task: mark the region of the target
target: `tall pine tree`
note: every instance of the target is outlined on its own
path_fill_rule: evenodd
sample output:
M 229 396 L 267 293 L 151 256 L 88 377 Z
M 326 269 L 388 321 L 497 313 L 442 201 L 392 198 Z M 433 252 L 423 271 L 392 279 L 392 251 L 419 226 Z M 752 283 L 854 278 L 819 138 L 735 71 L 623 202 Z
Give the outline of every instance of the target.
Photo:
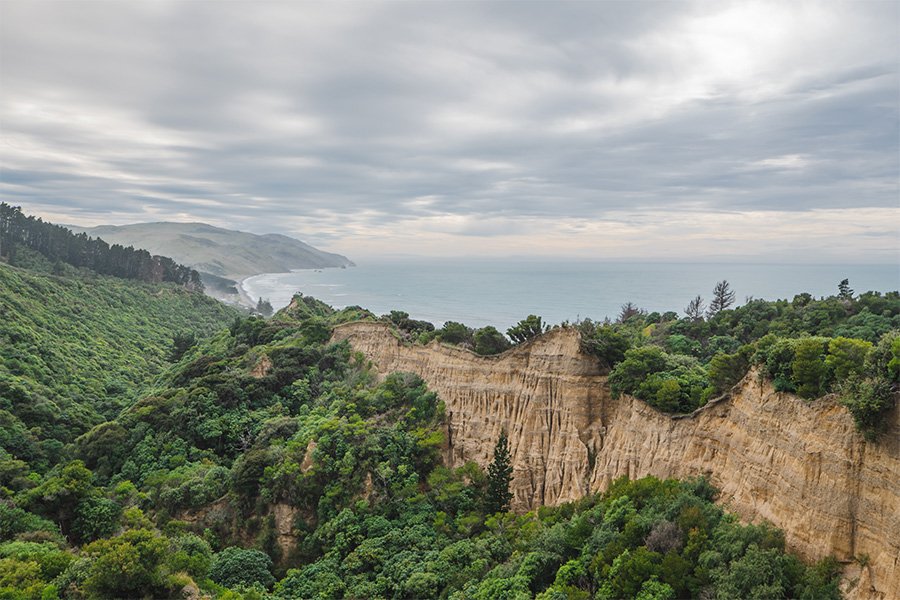
M 504 430 L 501 434 L 495 446 L 493 460 L 488 469 L 488 485 L 485 509 L 487 514 L 493 514 L 497 512 L 504 512 L 508 510 L 512 495 L 509 488 L 512 472 L 507 436 Z
M 723 280 L 715 285 L 713 293 L 713 299 L 710 303 L 708 312 L 708 316 L 711 317 L 733 305 L 735 301 L 735 292 L 731 290 L 730 285 L 727 280 Z

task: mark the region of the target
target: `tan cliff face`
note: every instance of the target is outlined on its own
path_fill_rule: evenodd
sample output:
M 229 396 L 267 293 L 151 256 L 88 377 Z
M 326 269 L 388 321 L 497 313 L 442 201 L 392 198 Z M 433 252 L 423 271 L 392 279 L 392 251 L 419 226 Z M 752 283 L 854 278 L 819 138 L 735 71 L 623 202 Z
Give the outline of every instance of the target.
M 617 476 L 686 477 L 704 475 L 721 491 L 720 501 L 747 521 L 768 520 L 785 531 L 788 547 L 812 561 L 832 554 L 844 562 L 868 554 L 869 562 L 848 594 L 857 598 L 900 598 L 900 424 L 897 409 L 889 416 L 888 431 L 877 443 L 868 443 L 856 431 L 849 413 L 833 400 L 806 401 L 774 390 L 751 373 L 729 396 L 685 417 L 670 417 L 633 398 L 612 399 L 605 379 L 595 359 L 580 352 L 578 332 L 560 328 L 496 357 L 480 357 L 462 349 L 432 342 L 429 346 L 405 345 L 383 324 L 358 322 L 337 327 L 333 339 L 346 340 L 382 373 L 401 371 L 417 373 L 445 403 L 448 422 L 446 460 L 452 467 L 473 460 L 486 467 L 501 429 L 508 433 L 513 467 L 513 508 L 521 510 L 573 500 L 591 492 L 604 490 Z

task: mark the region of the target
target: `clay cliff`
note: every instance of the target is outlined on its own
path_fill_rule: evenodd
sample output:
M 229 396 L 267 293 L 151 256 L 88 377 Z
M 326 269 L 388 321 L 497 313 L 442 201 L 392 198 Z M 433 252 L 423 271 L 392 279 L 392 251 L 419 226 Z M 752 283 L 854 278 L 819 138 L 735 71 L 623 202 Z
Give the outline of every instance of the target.
M 889 416 L 888 432 L 876 443 L 866 443 L 845 409 L 830 398 L 810 402 L 777 391 L 752 371 L 731 393 L 688 416 L 670 417 L 629 396 L 613 400 L 598 361 L 580 351 L 577 331 L 560 328 L 496 357 L 481 357 L 463 349 L 434 342 L 427 346 L 404 344 L 385 324 L 356 322 L 336 328 L 333 339 L 346 340 L 369 359 L 380 373 L 403 371 L 419 374 L 446 404 L 447 422 L 446 462 L 453 467 L 473 460 L 486 467 L 501 429 L 508 433 L 513 467 L 513 508 L 523 511 L 544 504 L 558 504 L 607 487 L 618 476 L 686 477 L 704 475 L 721 491 L 720 502 L 747 521 L 767 520 L 784 530 L 788 547 L 811 561 L 830 555 L 848 563 L 846 588 L 850 598 L 900 599 L 900 420 L 897 409 Z M 852 559 L 868 555 L 868 567 L 860 569 Z

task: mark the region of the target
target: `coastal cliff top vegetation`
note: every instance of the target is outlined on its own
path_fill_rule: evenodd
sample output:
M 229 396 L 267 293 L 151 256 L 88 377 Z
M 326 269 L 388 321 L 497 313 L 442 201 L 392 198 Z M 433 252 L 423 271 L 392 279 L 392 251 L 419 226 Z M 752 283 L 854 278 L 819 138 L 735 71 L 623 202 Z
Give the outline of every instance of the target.
M 802 292 L 790 300 L 749 299 L 738 307 L 727 280 L 716 284 L 708 307 L 699 294 L 682 312 L 649 313 L 630 303 L 624 304 L 618 319 L 599 322 L 586 320 L 558 325 L 578 329 L 583 351 L 596 357 L 608 374 L 613 395 L 630 394 L 667 413 L 686 413 L 697 409 L 741 380 L 753 365 L 774 382 L 775 390 L 794 393 L 810 400 L 837 392 L 853 414 L 859 428 L 874 440 L 883 414 L 893 406 L 900 374 L 900 293 L 870 291 L 856 295 L 846 279 L 837 284 L 835 295 L 817 298 Z M 438 328 L 429 322 L 413 319 L 405 312 L 393 311 L 380 319 L 392 324 L 405 340 L 424 344 L 434 340 L 467 348 L 480 355 L 495 355 L 534 338 L 552 328 L 536 315 L 530 315 L 503 333 L 491 326 L 476 329 L 450 320 Z

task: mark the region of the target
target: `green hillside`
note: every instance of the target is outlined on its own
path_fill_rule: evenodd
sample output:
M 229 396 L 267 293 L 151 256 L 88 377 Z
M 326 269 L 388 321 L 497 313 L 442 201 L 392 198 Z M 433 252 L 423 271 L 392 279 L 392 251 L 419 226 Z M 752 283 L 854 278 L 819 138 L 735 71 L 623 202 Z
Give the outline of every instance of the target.
M 115 416 L 122 408 L 134 402 L 167 364 L 175 335 L 182 334 L 204 337 L 220 329 L 240 313 L 202 294 L 173 284 L 149 284 L 68 269 L 69 276 L 58 276 L 17 268 L 0 263 L 0 418 L 4 426 L 0 446 L 41 470 L 62 455 L 62 446 L 98 423 Z

